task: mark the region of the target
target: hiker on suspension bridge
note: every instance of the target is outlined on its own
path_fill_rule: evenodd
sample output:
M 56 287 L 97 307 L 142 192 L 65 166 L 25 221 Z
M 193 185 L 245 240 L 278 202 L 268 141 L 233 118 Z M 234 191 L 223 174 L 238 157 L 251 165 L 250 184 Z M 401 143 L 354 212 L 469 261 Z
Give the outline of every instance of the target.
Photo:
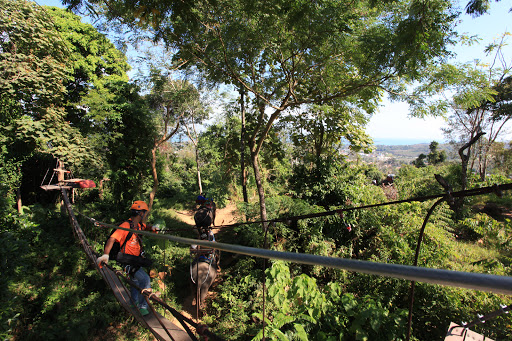
M 212 230 L 211 225 L 215 226 L 214 222 L 215 218 L 216 205 L 212 199 L 208 199 L 200 194 L 196 199 L 196 204 L 200 205 L 200 206 L 194 216 L 194 220 L 196 225 L 198 235 L 198 239 L 202 240 L 211 241 L 215 242 L 215 236 Z M 204 254 L 198 257 L 203 260 L 209 260 L 213 255 L 213 253 L 209 255 Z M 191 245 L 191 250 L 197 250 L 197 245 Z
M 195 214 L 194 215 L 194 220 L 196 225 L 199 238 L 202 239 L 201 236 L 206 233 L 208 236 L 207 240 L 214 241 L 214 236 L 211 229 L 211 225 L 215 226 L 216 204 L 212 199 L 208 199 L 202 195 L 199 195 L 196 199 L 196 204 L 200 205 Z
M 110 236 L 105 245 L 103 255 L 97 258 L 97 262 L 100 266 L 103 261 L 106 265 L 111 255 L 110 254 L 115 243 L 119 243 L 120 248 L 115 260 L 123 266 L 124 270 L 135 284 L 142 289 L 151 289 L 150 278 L 143 268 L 151 266 L 151 260 L 143 257 L 144 254 L 141 236 L 135 233 L 126 230 L 116 229 Z M 157 232 L 158 228 L 142 223 L 149 210 L 148 205 L 143 201 L 135 201 L 130 208 L 131 216 L 128 221 L 123 222 L 120 227 L 138 230 L 143 230 Z M 131 287 L 131 296 L 143 316 L 149 314 L 147 302 L 135 287 Z

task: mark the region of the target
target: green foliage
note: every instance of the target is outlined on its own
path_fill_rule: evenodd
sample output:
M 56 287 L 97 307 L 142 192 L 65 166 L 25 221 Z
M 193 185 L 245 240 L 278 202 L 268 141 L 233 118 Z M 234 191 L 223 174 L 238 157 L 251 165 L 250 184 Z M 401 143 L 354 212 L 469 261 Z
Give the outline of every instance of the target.
M 510 177 L 512 174 L 512 149 L 510 143 L 506 144 L 502 142 L 495 142 L 491 148 L 491 153 L 493 157 L 492 163 L 493 169 L 493 173 L 500 174 Z
M 470 184 L 470 188 L 490 187 L 490 186 L 502 184 L 507 184 L 512 182 L 512 179 L 500 174 L 490 174 L 484 179 L 486 180 L 482 181 L 478 178 L 479 179 L 473 178 L 474 181 Z
M 418 168 L 427 166 L 425 162 L 427 160 L 429 165 L 435 165 L 444 162 L 447 158 L 445 150 L 438 150 L 439 143 L 435 141 L 432 141 L 429 146 L 430 152 L 426 155 L 422 153 L 411 163 Z
M 341 104 L 333 105 L 313 105 L 304 112 L 300 113 L 294 112 L 283 119 L 282 122 L 286 122 L 289 126 L 288 128 L 291 132 L 290 138 L 295 147 L 294 152 L 295 156 L 302 160 L 303 163 L 313 162 L 320 157 L 330 157 L 337 152 L 342 138 L 349 141 L 351 149 L 355 151 L 363 150 L 369 152 L 371 144 L 369 138 L 363 130 L 364 125 L 367 123 L 368 118 L 356 108 Z
M 289 181 L 290 186 L 298 197 L 324 207 L 334 206 L 349 205 L 355 204 L 361 202 L 360 196 L 354 187 L 358 186 L 371 184 L 374 174 L 370 172 L 371 168 L 361 167 L 356 167 L 332 158 L 320 159 L 315 165 L 300 165 L 295 166 L 293 174 Z
M 392 312 L 370 297 L 357 298 L 352 294 L 343 292 L 342 287 L 337 283 L 330 283 L 323 288 L 317 285 L 316 280 L 304 274 L 296 277 L 291 276 L 287 266 L 282 262 L 274 262 L 271 268 L 267 270 L 268 308 L 266 335 L 273 340 L 286 339 L 317 340 L 370 340 L 374 339 L 385 340 L 402 340 L 406 316 L 403 310 Z M 253 340 L 260 340 L 264 331 L 260 331 Z M 261 314 L 256 313 L 255 316 L 262 320 Z
M 115 95 L 109 104 L 110 108 L 120 114 L 120 118 L 108 120 L 106 124 L 110 135 L 101 143 L 108 150 L 105 157 L 108 164 L 109 176 L 112 186 L 112 190 L 117 206 L 127 206 L 130 201 L 141 198 L 141 194 L 149 192 L 150 166 L 151 150 L 154 140 L 154 126 L 145 102 L 138 93 L 138 86 L 122 82 L 107 85 Z
M 459 108 L 462 110 L 478 107 L 481 103 L 489 100 L 492 101 L 493 97 L 496 93 L 489 81 L 487 71 L 482 70 L 471 63 L 459 65 L 444 64 L 440 65 L 434 65 L 428 69 L 425 75 L 430 81 L 421 84 L 415 91 L 415 99 L 410 98 L 409 103 L 415 116 L 422 117 L 429 115 L 443 116 L 452 108 Z M 457 91 L 454 97 L 450 96 L 449 99 L 439 99 L 436 95 L 444 91 Z
M 251 315 L 260 308 L 262 300 L 261 291 L 261 269 L 255 268 L 255 263 L 254 259 L 242 257 L 230 270 L 223 278 L 222 284 L 218 289 L 218 293 L 208 309 L 208 315 L 205 321 L 210 324 L 219 335 L 223 335 L 227 339 L 232 340 L 249 339 L 249 336 L 257 333 L 258 327 L 254 325 L 254 320 Z
M 14 100 L 13 107 L 22 108 L 25 113 L 35 116 L 43 110 L 54 104 L 58 105 L 65 92 L 64 83 L 69 77 L 69 70 L 68 66 L 69 52 L 62 40 L 54 38 L 58 35 L 52 22 L 48 20 L 46 12 L 36 4 L 25 0 L 19 1 L 1 0 L 0 5 L 0 30 L 5 35 L 0 44 L 1 53 L 0 58 L 0 93 L 7 94 Z
M 424 167 L 426 166 L 425 161 L 425 159 L 428 157 L 423 153 L 419 155 L 412 163 L 415 167 L 419 168 Z
M 208 165 L 201 169 L 205 193 L 217 199 L 221 204 L 226 201 L 228 195 L 236 190 L 241 185 L 240 144 L 240 138 L 241 124 L 240 119 L 235 116 L 237 108 L 229 105 L 225 108 L 226 114 L 216 123 L 208 127 L 199 137 L 199 147 L 200 159 Z M 265 190 L 281 192 L 285 190 L 290 172 L 290 161 L 286 149 L 283 132 L 278 129 L 272 131 L 268 136 L 259 158 Z M 255 183 L 248 150 L 245 150 L 245 168 L 247 175 L 247 185 L 250 189 Z
M 399 171 L 393 184 L 397 187 L 401 199 L 406 199 L 443 193 L 443 189 L 437 182 L 433 174 L 440 174 L 447 179 L 448 183 L 452 185 L 452 188 L 456 189 L 458 182 L 454 182 L 456 175 L 452 172 L 460 171 L 458 167 L 444 166 L 438 167 L 429 165 L 429 166 L 418 168 L 411 165 L 404 165 Z
M 80 17 L 67 10 L 55 7 L 45 7 L 44 12 L 58 33 L 57 40 L 64 44 L 70 59 L 71 77 L 65 84 L 67 91 L 66 95 L 68 118 L 83 131 L 87 134 L 93 129 L 94 123 L 101 123 L 105 116 L 111 114 L 106 112 L 99 113 L 99 105 L 90 107 L 87 99 L 91 90 L 96 94 L 107 97 L 112 95 L 109 89 L 104 88 L 106 83 L 119 82 L 128 82 L 128 77 L 126 73 L 130 68 L 126 60 L 126 56 L 115 47 L 104 35 L 100 33 L 91 24 L 83 23 Z M 83 104 L 84 98 L 86 104 L 91 110 L 87 110 L 83 107 L 77 109 L 77 104 Z
M 438 150 L 439 144 L 438 142 L 434 141 L 432 141 L 429 146 L 430 151 L 427 157 L 429 164 L 434 165 L 445 161 L 447 156 L 446 157 L 446 152 L 443 150 Z
M 8 338 L 37 340 L 71 338 L 81 340 L 88 339 L 103 328 L 107 328 L 109 322 L 118 323 L 123 319 L 122 310 L 114 298 L 106 292 L 104 283 L 94 270 L 89 269 L 89 262 L 81 249 L 76 243 L 69 227 L 69 220 L 55 210 L 34 205 L 29 214 L 22 217 L 12 216 L 8 225 L 2 226 L 0 242 L 1 244 L 0 283 L 5 290 L 0 300 L 0 312 L 2 323 L 0 333 Z
M 455 229 L 458 238 L 466 240 L 475 241 L 479 240 L 480 243 L 489 247 L 499 248 L 499 247 L 504 245 L 510 238 L 511 232 L 512 234 L 510 221 L 505 220 L 504 222 L 497 221 L 485 214 L 477 214 L 473 217 L 469 217 L 457 222 Z
M 4 214 L 11 213 L 15 205 L 15 189 L 19 187 L 21 178 L 19 170 L 22 162 L 9 158 L 8 152 L 6 144 L 1 143 L 0 148 L 0 213 L 0 220 L 4 220 Z

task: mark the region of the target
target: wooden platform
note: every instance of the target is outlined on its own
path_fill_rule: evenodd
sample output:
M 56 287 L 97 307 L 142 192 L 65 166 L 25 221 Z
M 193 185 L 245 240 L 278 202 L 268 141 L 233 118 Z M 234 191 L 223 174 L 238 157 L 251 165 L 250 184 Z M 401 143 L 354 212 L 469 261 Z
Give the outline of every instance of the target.
M 142 316 L 136 308 L 131 307 L 131 301 L 129 292 L 129 288 L 125 287 L 116 274 L 105 266 L 100 269 L 100 273 L 109 285 L 111 288 L 116 298 L 121 304 L 125 310 L 126 310 L 137 319 L 137 321 L 149 329 L 158 340 L 166 340 L 185 341 L 192 340 L 186 332 L 165 318 L 161 315 L 157 313 L 157 317 L 149 308 L 150 315 Z M 172 339 L 162 326 L 162 323 L 172 337 Z
M 468 329 L 464 329 L 464 328 L 452 322 L 451 323 L 446 336 L 444 340 L 447 341 L 495 341 L 491 339 L 472 331 Z
M 41 185 L 40 187 L 44 190 L 46 191 L 51 190 L 59 190 L 63 188 L 68 190 L 73 188 L 72 186 L 68 186 L 64 185 L 63 186 L 59 185 Z
M 81 189 L 80 184 L 78 184 L 82 181 L 87 181 L 84 179 L 66 179 L 60 181 L 56 184 L 41 185 L 40 188 L 41 188 L 46 191 L 51 190 L 59 190 L 62 188 L 69 190 L 74 188 Z

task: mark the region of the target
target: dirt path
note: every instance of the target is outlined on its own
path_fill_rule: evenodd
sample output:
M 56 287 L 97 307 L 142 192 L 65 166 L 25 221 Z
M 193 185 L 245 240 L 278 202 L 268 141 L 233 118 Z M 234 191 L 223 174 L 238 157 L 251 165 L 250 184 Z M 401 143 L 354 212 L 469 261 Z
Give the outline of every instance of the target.
M 236 205 L 230 202 L 226 207 L 222 208 L 216 210 L 215 226 L 225 225 L 235 223 L 237 214 L 236 209 Z M 179 219 L 188 224 L 194 226 L 195 224 L 193 217 L 195 211 L 190 210 L 186 211 L 175 211 Z M 220 230 L 215 228 L 212 230 Z
M 236 209 L 236 205 L 230 202 L 226 207 L 216 210 L 215 226 L 231 224 L 236 222 L 237 213 Z M 183 302 L 183 309 L 180 313 L 191 319 L 195 320 L 197 315 L 196 310 L 196 306 L 191 304 L 194 299 L 194 295 L 190 294 Z M 182 221 L 192 226 L 196 226 L 193 218 L 194 214 L 194 210 L 189 210 L 187 211 L 176 211 L 177 217 Z M 222 228 L 213 228 L 214 233 L 216 233 Z M 209 292 L 207 297 L 211 296 L 212 292 Z M 175 323 L 181 328 L 180 323 Z M 197 321 L 200 323 L 202 321 Z

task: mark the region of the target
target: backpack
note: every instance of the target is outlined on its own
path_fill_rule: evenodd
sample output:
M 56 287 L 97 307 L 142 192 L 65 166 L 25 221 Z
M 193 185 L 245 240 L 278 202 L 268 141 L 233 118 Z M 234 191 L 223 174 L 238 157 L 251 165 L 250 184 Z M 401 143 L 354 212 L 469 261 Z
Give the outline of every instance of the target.
M 116 260 L 119 264 L 123 265 L 127 265 L 148 267 L 152 265 L 152 261 L 150 259 L 139 256 L 128 255 L 121 251 L 124 247 L 127 242 L 132 238 L 133 232 L 129 232 L 126 237 L 122 245 L 117 241 L 115 241 L 109 253 L 109 260 Z M 105 246 L 108 240 L 117 229 L 112 229 L 111 233 L 105 242 Z M 134 228 L 132 220 L 129 221 L 130 229 Z M 140 241 L 141 251 L 143 248 L 142 243 L 139 236 L 139 243 Z
M 109 253 L 109 259 L 112 260 L 117 260 L 118 253 L 119 253 L 121 249 L 123 249 L 128 240 L 132 237 L 133 233 L 134 232 L 129 232 L 125 239 L 124 243 L 122 245 L 116 240 L 113 245 Z M 117 229 L 113 229 L 105 242 L 104 247 L 106 246 L 108 240 Z

